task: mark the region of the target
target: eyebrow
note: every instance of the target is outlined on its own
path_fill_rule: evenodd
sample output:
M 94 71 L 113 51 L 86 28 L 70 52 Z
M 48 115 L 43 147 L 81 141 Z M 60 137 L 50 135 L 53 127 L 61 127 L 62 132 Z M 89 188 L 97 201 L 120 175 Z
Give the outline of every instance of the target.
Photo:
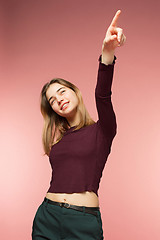
M 62 88 L 64 88 L 66 87 L 62 87 L 60 88 L 55 92 L 59 92 Z M 54 96 L 51 96 L 48 101 L 50 101 L 53 97 Z

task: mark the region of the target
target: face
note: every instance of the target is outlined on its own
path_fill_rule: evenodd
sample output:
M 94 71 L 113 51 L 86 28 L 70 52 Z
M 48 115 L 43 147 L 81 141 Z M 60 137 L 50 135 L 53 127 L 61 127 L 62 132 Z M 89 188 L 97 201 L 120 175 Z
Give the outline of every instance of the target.
M 65 86 L 58 83 L 54 83 L 50 85 L 46 92 L 46 96 L 53 110 L 59 115 L 63 117 L 69 118 L 74 116 L 76 113 L 77 112 L 78 100 L 76 93 L 71 89 Z

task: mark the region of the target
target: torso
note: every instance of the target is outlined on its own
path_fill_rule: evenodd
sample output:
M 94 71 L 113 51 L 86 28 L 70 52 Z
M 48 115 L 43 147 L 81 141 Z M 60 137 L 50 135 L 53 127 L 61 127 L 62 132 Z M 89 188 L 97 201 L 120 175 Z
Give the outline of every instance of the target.
M 48 192 L 46 195 L 46 198 L 51 199 L 49 200 L 60 202 L 65 202 L 74 205 L 90 207 L 99 207 L 99 200 L 98 196 L 93 192 L 91 192 L 85 191 L 87 192 L 79 193 L 70 193 L 72 194 L 66 193 L 52 193 Z

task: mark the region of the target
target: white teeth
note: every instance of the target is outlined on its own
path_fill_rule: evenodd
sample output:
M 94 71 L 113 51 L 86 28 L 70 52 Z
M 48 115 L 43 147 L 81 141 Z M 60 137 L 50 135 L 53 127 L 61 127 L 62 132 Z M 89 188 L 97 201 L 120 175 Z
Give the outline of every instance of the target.
M 69 104 L 67 103 L 65 103 L 62 108 L 62 109 L 67 105 Z

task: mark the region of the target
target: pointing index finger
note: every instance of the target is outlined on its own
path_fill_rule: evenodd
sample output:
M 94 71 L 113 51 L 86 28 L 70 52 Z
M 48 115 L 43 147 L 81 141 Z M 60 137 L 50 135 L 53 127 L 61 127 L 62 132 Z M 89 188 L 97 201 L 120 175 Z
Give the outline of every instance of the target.
M 110 25 L 110 26 L 115 27 L 117 26 L 118 19 L 121 13 L 121 10 L 118 10 L 115 15 Z

